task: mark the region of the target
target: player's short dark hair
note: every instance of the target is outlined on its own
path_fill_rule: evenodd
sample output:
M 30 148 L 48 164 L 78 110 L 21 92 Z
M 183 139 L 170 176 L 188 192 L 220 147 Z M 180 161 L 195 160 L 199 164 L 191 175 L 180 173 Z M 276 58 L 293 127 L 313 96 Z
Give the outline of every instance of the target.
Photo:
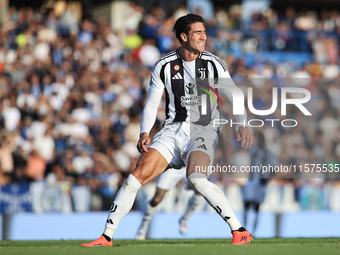
M 191 28 L 191 24 L 199 22 L 203 23 L 204 27 L 206 27 L 206 23 L 204 19 L 200 16 L 195 14 L 188 14 L 179 18 L 178 18 L 173 28 L 173 32 L 175 33 L 176 37 L 179 41 L 181 44 L 182 42 L 182 40 L 180 36 L 182 32 L 188 35 L 188 34 Z

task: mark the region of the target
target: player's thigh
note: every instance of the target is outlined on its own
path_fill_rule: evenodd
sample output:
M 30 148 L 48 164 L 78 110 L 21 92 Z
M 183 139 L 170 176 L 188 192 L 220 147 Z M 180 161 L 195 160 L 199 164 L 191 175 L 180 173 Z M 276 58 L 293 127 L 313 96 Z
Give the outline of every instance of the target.
M 151 180 L 163 173 L 167 168 L 168 170 L 168 163 L 166 159 L 164 158 L 162 154 L 155 149 L 149 148 L 149 152 L 143 153 L 143 154 L 138 161 L 135 169 L 132 173 L 139 181 L 143 186 Z
M 211 158 L 210 160 L 210 156 L 206 153 L 202 151 L 192 151 L 188 157 L 187 164 L 187 176 L 188 176 L 193 173 L 203 173 L 207 175 L 208 175 L 208 171 L 205 171 L 210 164 Z

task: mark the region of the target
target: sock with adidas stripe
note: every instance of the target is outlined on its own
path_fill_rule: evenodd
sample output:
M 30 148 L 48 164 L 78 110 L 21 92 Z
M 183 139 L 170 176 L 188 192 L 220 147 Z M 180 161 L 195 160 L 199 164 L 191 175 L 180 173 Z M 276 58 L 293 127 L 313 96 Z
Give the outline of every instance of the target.
M 131 174 L 130 174 L 118 192 L 112 205 L 110 209 L 110 212 L 107 219 L 106 227 L 103 234 L 105 238 L 107 237 L 112 238 L 114 233 L 118 226 L 120 222 L 123 218 L 131 209 L 135 200 L 137 192 L 142 186 L 140 182 Z
M 207 180 L 207 176 L 202 173 L 192 173 L 188 178 L 188 183 L 205 198 L 205 199 L 216 211 L 222 218 L 230 227 L 232 231 L 238 230 L 242 227 L 228 201 L 221 189 L 211 182 Z

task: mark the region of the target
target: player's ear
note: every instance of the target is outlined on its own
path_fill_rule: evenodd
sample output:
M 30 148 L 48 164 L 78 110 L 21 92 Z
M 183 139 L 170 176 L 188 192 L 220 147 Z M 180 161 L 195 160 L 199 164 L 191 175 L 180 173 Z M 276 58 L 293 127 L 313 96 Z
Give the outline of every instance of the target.
M 186 42 L 187 40 L 187 35 L 185 33 L 181 33 L 180 36 L 182 40 L 182 41 Z

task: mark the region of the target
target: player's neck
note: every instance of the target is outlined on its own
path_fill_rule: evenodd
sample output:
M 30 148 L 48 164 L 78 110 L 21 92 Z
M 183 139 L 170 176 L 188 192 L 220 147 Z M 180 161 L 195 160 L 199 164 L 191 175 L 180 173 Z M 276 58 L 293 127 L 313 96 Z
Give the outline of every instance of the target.
M 197 52 L 190 51 L 183 47 L 180 47 L 179 50 L 179 54 L 184 61 L 189 62 L 196 60 L 199 55 L 199 54 L 198 50 Z

